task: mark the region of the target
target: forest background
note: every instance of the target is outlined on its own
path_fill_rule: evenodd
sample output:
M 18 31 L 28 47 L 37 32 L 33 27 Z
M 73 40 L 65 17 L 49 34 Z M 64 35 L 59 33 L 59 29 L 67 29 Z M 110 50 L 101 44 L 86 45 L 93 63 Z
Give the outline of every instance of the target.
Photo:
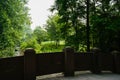
M 86 18 L 87 10 L 87 4 L 86 0 L 55 0 L 54 4 L 50 9 L 51 12 L 54 12 L 54 14 L 49 16 L 48 20 L 44 26 L 37 26 L 33 31 L 30 27 L 31 23 L 31 18 L 29 14 L 28 15 L 29 9 L 26 5 L 28 2 L 28 0 L 1 0 L 0 3 L 0 57 L 7 57 L 16 56 L 18 52 L 19 53 L 23 53 L 26 48 L 33 48 L 35 49 L 37 53 L 62 51 L 62 49 L 66 46 L 71 46 L 76 51 L 86 51 L 87 49 L 87 43 L 86 36 L 87 38 L 86 29 L 86 22 L 87 16 Z M 117 50 L 120 51 L 120 4 L 120 0 L 90 0 L 89 17 L 90 32 L 89 36 L 90 40 L 90 49 L 94 48 L 92 47 L 97 47 L 101 49 L 102 51 L 107 53 L 113 50 Z

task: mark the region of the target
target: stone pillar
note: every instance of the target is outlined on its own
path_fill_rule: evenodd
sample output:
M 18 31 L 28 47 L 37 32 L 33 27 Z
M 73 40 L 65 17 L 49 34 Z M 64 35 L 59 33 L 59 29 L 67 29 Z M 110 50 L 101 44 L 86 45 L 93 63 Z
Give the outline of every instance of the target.
M 71 47 L 67 47 L 64 49 L 64 53 L 65 57 L 64 56 L 65 60 L 64 58 L 64 65 L 65 63 L 64 68 L 64 76 L 74 76 L 74 49 L 70 48 Z
M 114 71 L 113 72 L 120 74 L 120 52 L 115 50 L 113 52 L 112 50 L 113 60 L 113 69 Z
M 35 50 L 30 48 L 28 49 L 26 49 L 24 53 L 24 80 L 36 80 L 36 59 Z
M 93 48 L 91 51 L 93 52 L 92 61 L 91 72 L 96 74 L 100 74 L 101 72 L 101 50 L 98 48 Z

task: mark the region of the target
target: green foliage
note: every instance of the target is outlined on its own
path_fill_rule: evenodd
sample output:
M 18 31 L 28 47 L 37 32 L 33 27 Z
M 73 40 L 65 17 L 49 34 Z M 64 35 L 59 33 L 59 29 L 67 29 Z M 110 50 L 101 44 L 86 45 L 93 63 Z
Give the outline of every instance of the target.
M 26 7 L 27 1 L 28 0 L 1 0 L 0 3 L 0 57 L 13 56 L 15 47 L 19 47 L 21 44 L 21 49 L 25 51 L 25 48 L 34 48 L 37 52 L 56 51 L 62 50 L 64 46 L 60 44 L 61 36 L 65 41 L 65 46 L 71 46 L 75 48 L 76 51 L 80 50 L 85 52 L 86 48 L 86 29 L 85 25 L 86 15 L 86 0 L 55 0 L 55 4 L 52 6 L 51 11 L 57 10 L 57 13 L 49 18 L 46 25 L 45 26 L 45 30 L 44 30 L 40 27 L 36 28 L 33 33 L 30 32 L 32 32 L 29 26 L 30 26 L 31 23 L 30 18 L 28 14 L 28 10 L 30 10 Z M 90 24 L 91 30 L 90 37 L 91 47 L 98 47 L 102 49 L 103 51 L 107 52 L 113 50 L 118 50 L 120 51 L 120 6 L 120 0 L 90 0 Z M 41 42 L 49 40 L 56 41 L 53 43 L 47 43 L 45 44 L 41 43 Z
M 120 1 L 118 0 L 101 0 L 103 1 L 98 0 L 95 2 L 96 1 L 91 2 L 92 6 L 91 4 L 91 9 L 90 20 L 91 26 L 92 40 L 91 38 L 92 45 L 98 47 L 102 49 L 102 51 L 107 52 L 114 50 L 120 50 L 119 48 L 120 46 L 119 38 L 120 39 L 119 35 L 120 35 L 119 33 L 120 29 L 120 22 L 119 24 L 120 18 Z M 99 3 L 99 5 L 96 4 Z
M 85 25 L 83 24 L 85 24 L 82 20 L 86 19 L 85 18 L 85 7 L 86 9 L 85 4 L 85 0 L 56 0 L 54 5 L 51 10 L 53 10 L 51 11 L 57 10 L 60 17 L 59 22 L 60 23 L 62 24 L 61 28 L 60 28 L 62 36 L 64 36 L 65 42 L 66 40 L 66 45 L 68 45 L 69 47 L 69 45 L 74 47 L 77 52 L 79 49 L 79 45 L 82 43 L 87 43 L 84 41 L 82 41 L 83 37 L 85 41 L 85 39 L 84 36 L 85 36 L 85 32 L 84 29 Z M 82 35 L 83 33 L 84 35 Z
M 59 45 L 55 45 L 57 44 L 53 41 L 45 41 L 47 42 L 42 42 L 41 45 L 41 52 L 61 52 L 63 50 L 64 46 L 64 42 L 62 41 L 61 40 Z
M 116 50 L 120 50 L 120 44 L 119 40 L 120 40 L 119 34 L 120 36 L 119 30 L 120 32 L 120 22 L 119 24 L 120 18 L 120 0 L 90 0 L 90 25 L 91 29 L 90 38 L 90 46 L 93 47 L 98 47 L 102 49 L 102 50 L 106 52 L 116 49 Z M 64 36 L 65 41 L 66 45 L 72 46 L 77 50 L 81 49 L 80 48 L 80 45 L 86 45 L 86 32 L 85 28 L 86 12 L 86 0 L 55 0 L 55 4 L 52 6 L 51 11 L 57 10 L 60 17 L 59 22 L 59 23 L 64 24 L 60 28 L 62 36 Z
M 61 24 L 58 23 L 58 21 L 60 18 L 58 14 L 54 14 L 52 17 L 51 15 L 47 21 L 47 25 L 46 23 L 45 28 L 47 32 L 50 39 L 50 40 L 55 41 L 56 41 L 56 42 L 58 45 L 61 38 L 61 34 L 60 30 Z
M 36 27 L 33 33 L 33 36 L 35 36 L 37 40 L 37 41 L 39 44 L 44 41 L 47 41 L 48 39 L 48 33 L 42 28 L 38 26 L 39 27 Z
M 24 32 L 23 33 L 24 27 L 29 26 L 31 22 L 30 23 L 30 19 L 28 13 L 28 8 L 24 5 L 26 4 L 26 0 L 22 1 L 23 0 L 1 0 L 0 3 L 0 54 L 5 54 L 2 56 L 6 57 L 9 56 L 13 56 L 14 54 L 14 50 L 16 46 L 19 46 Z
M 6 47 L 6 48 L 1 50 L 0 53 L 0 57 L 4 58 L 5 57 L 9 57 L 13 56 L 13 52 L 14 54 L 15 52 L 13 47 Z
M 40 51 L 41 47 L 38 43 L 35 38 L 31 38 L 21 44 L 21 50 L 23 51 L 27 48 L 31 48 L 35 49 L 35 50 L 38 54 Z

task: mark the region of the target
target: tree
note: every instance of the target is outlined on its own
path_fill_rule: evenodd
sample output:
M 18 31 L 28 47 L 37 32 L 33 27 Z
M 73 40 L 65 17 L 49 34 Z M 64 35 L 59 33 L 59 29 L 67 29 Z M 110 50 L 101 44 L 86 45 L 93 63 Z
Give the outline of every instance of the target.
M 108 52 L 115 49 L 116 50 L 120 50 L 119 48 L 120 46 L 118 45 L 120 45 L 119 41 L 120 39 L 119 35 L 120 27 L 119 28 L 120 24 L 119 22 L 120 20 L 120 1 L 118 0 L 93 0 L 91 1 L 90 16 L 91 29 L 92 35 L 92 42 L 93 46 L 94 46 L 98 47 L 102 49 L 102 51 L 107 52 Z
M 119 35 L 120 35 L 119 31 L 120 31 L 120 23 L 119 24 L 120 18 L 120 0 L 90 0 L 90 27 L 91 33 L 89 34 L 90 36 L 90 42 L 91 42 L 90 46 L 93 47 L 98 47 L 102 49 L 102 51 L 108 52 L 109 51 L 114 49 L 119 50 L 120 50 L 119 48 L 120 42 L 119 43 L 120 38 Z M 86 41 L 86 36 L 85 32 L 86 32 L 85 26 L 86 14 L 86 2 L 87 4 L 86 0 L 56 0 L 55 3 L 52 8 L 51 11 L 57 10 L 59 15 L 60 15 L 60 23 L 64 23 L 63 27 L 61 29 L 63 35 L 64 33 L 64 37 L 66 41 L 66 44 L 72 46 L 77 50 L 79 49 L 79 45 L 85 45 Z M 114 44 L 114 48 L 113 46 Z
M 46 30 L 48 34 L 51 41 L 55 41 L 56 43 L 56 45 L 58 45 L 61 38 L 61 34 L 60 29 L 62 24 L 61 24 L 58 22 L 60 18 L 58 14 L 57 13 L 49 17 L 49 19 L 48 19 L 46 24 L 45 27 Z
M 25 6 L 27 2 L 26 0 L 1 0 L 0 3 L 0 37 L 1 35 L 0 40 L 0 52 L 1 56 L 12 56 L 14 55 L 14 51 L 15 47 L 20 45 L 20 42 L 22 38 L 23 34 L 24 27 L 29 26 L 31 22 L 30 23 L 30 18 L 28 14 L 28 8 Z
M 38 27 L 37 26 L 33 32 L 33 34 L 36 38 L 38 43 L 41 44 L 41 42 L 49 40 L 48 39 L 48 35 L 46 31 L 42 28 L 39 26 Z
M 85 15 L 86 11 L 86 5 L 85 7 L 86 3 L 85 0 L 56 0 L 54 5 L 51 10 L 51 11 L 53 10 L 57 10 L 59 15 L 60 15 L 60 21 L 58 22 L 63 23 L 64 23 L 63 27 L 61 29 L 62 33 L 64 36 L 66 43 L 66 45 L 69 45 L 74 47 L 76 51 L 79 50 L 79 47 L 81 43 L 83 44 L 87 42 L 85 41 L 82 41 L 83 37 L 84 39 L 85 40 L 84 35 L 85 37 L 85 23 L 86 22 L 82 21 L 86 19 L 86 13 Z

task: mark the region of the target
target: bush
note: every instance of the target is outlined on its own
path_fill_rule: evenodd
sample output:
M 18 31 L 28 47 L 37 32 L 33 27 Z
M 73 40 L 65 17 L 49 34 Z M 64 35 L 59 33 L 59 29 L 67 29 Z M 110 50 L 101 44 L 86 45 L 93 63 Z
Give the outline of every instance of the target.
M 31 39 L 29 40 L 28 40 L 24 42 L 21 44 L 21 48 L 22 52 L 27 48 L 31 48 L 35 49 L 36 53 L 39 53 L 41 48 L 41 46 L 37 43 L 36 39 Z

